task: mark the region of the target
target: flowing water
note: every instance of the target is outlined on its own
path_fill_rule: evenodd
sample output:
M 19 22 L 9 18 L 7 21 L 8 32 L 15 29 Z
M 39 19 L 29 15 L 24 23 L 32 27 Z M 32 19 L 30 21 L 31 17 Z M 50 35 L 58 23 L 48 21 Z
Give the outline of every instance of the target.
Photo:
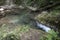
M 4 33 L 6 31 L 7 33 L 10 33 L 11 31 L 14 31 L 14 32 L 17 31 L 18 32 L 18 29 L 20 33 L 20 29 L 22 29 L 23 30 L 23 33 L 25 29 L 22 29 L 22 27 L 25 27 L 28 24 L 28 27 L 31 28 L 29 30 L 33 28 L 33 30 L 32 31 L 29 31 L 28 35 L 26 36 L 26 34 L 27 34 L 27 31 L 26 34 L 24 34 L 25 36 L 28 37 L 29 34 L 30 34 L 30 36 L 29 37 L 32 38 L 32 36 L 34 36 L 33 38 L 34 38 L 34 40 L 36 40 L 35 38 L 38 38 L 37 32 L 39 33 L 39 36 L 40 36 L 40 35 L 42 32 L 38 30 L 36 33 L 36 29 L 33 28 L 34 27 L 36 26 L 36 27 L 42 28 L 45 32 L 49 32 L 52 29 L 47 26 L 46 26 L 38 22 L 38 21 L 35 21 L 34 20 L 32 21 L 32 19 L 29 18 L 29 16 L 31 17 L 31 15 L 29 15 L 27 16 L 28 11 L 26 12 L 26 10 L 22 10 L 20 8 L 24 8 L 25 7 L 19 6 L 20 8 L 13 8 L 16 7 L 17 5 L 14 4 L 13 2 L 13 0 L 6 0 L 5 5 L 2 6 L 2 5 L 0 9 L 1 12 L 4 12 L 2 14 L 4 13 L 6 14 L 6 13 L 9 13 L 7 15 L 0 19 L 0 25 L 3 31 L 4 30 Z M 7 10 L 14 10 L 9 12 L 8 11 L 5 13 L 6 10 L 5 9 L 7 9 Z M 22 40 L 24 39 L 25 40 L 24 38 L 24 36 L 22 37 Z M 34 25 L 30 27 L 30 25 Z M 44 35 L 44 33 L 41 36 Z M 5 28 L 3 28 L 4 26 Z M 27 27 L 26 29 L 28 29 Z M 16 28 L 17 30 L 15 30 Z M 31 36 L 31 34 L 33 35 Z M 34 35 L 36 35 L 36 37 Z M 41 38 L 39 37 L 39 39 Z M 23 26 L 20 26 L 23 25 Z M 34 9 L 35 10 L 35 8 Z M 17 13 L 15 14 L 15 13 Z M 34 17 L 32 16 L 34 18 Z M 33 31 L 33 30 L 35 30 Z M 34 32 L 32 33 L 32 32 Z M 17 14 L 17 15 L 16 15 Z M 35 24 L 34 23 L 35 23 Z M 21 28 L 20 27 L 21 27 Z M 20 29 L 19 29 L 20 28 Z M 15 30 L 15 31 L 14 30 Z M 28 30 L 27 30 L 28 31 Z M 4 35 L 5 36 L 5 35 Z M 35 38 L 34 38 L 35 37 Z M 33 40 L 33 39 L 32 40 Z
M 9 19 L 10 17 L 10 21 L 8 18 L 3 19 L 3 21 L 4 21 L 3 24 L 5 21 L 4 20 L 6 20 L 8 19 L 9 23 L 13 23 L 14 24 L 19 22 L 19 18 L 16 16 L 10 16 Z M 4 7 L 6 8 L 12 9 L 13 5 L 15 8 L 15 3 L 14 5 L 13 0 L 6 0 L 5 5 Z M 38 27 L 41 28 L 47 32 L 50 30 L 52 29 L 42 24 L 39 24 L 39 22 L 36 22 Z M 4 8 L 2 7 L 1 9 L 0 7 L 0 9 L 2 12 Z M 1 20 L 0 22 L 2 22 Z M 17 17 L 17 18 L 16 19 L 16 17 Z
M 42 24 L 38 22 L 36 22 L 38 27 L 43 29 L 45 32 L 50 32 L 48 31 L 52 29 L 50 28 L 49 27 Z

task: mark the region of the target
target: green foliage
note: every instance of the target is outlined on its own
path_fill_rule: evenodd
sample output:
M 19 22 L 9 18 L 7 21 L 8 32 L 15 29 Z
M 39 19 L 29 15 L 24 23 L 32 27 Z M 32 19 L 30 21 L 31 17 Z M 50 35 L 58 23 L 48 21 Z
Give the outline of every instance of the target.
M 60 15 L 60 11 L 58 10 L 54 10 L 49 13 L 43 13 L 37 16 L 36 19 L 40 21 L 41 23 L 45 23 L 46 24 L 47 23 L 51 25 L 55 25 L 59 26 L 60 25 L 59 21 L 60 23 L 60 17 L 59 19 Z
M 13 33 L 9 34 L 6 35 L 5 33 L 5 36 L 2 36 L 4 37 L 0 40 L 20 40 L 20 37 L 15 34 L 11 34 Z
M 47 33 L 49 33 L 47 36 L 47 40 L 54 40 L 52 39 L 56 40 L 58 33 L 53 30 L 51 30 Z
M 20 18 L 19 21 L 20 19 L 19 23 L 20 23 L 17 27 L 13 26 L 15 27 L 11 27 L 9 26 L 8 28 L 7 24 L 3 24 L 1 28 L 0 26 L 0 40 L 20 40 L 20 33 L 29 31 L 31 25 L 33 25 L 33 21 L 30 19 L 31 15 L 29 14 L 29 10 L 27 14 L 27 10 L 25 11 L 22 10 L 22 12 L 20 16 L 18 17 Z M 60 12 L 57 10 L 53 10 L 53 11 L 48 14 L 49 13 L 44 14 L 40 14 L 39 18 L 38 16 L 37 19 L 38 20 L 41 22 L 46 23 L 50 23 L 52 25 L 58 25 L 56 24 L 60 25 L 60 14 L 59 16 Z M 47 4 L 48 6 L 50 2 L 53 2 L 60 1 L 60 0 L 14 0 L 14 2 L 16 5 L 20 5 L 29 6 L 40 8 L 46 6 Z M 51 30 L 47 33 L 50 33 L 45 36 L 46 37 L 41 37 L 41 40 L 60 40 L 60 39 L 57 34 L 59 33 L 54 32 L 56 31 Z M 0 0 L 0 5 L 4 4 L 6 0 Z M 59 8 L 58 7 L 58 9 L 59 9 Z M 11 29 L 10 30 L 10 28 L 11 28 Z
M 55 30 L 51 30 L 47 33 L 50 33 L 40 38 L 42 39 L 39 40 L 60 40 L 58 36 L 58 32 L 53 31 Z
M 0 40 L 20 40 L 20 36 L 21 34 L 20 33 L 24 32 L 22 33 L 29 31 L 30 28 L 29 25 L 20 25 L 16 27 L 15 26 L 15 30 L 14 28 L 9 29 L 9 28 L 6 24 L 1 27 L 0 28 Z M 10 30 L 12 31 L 9 31 Z

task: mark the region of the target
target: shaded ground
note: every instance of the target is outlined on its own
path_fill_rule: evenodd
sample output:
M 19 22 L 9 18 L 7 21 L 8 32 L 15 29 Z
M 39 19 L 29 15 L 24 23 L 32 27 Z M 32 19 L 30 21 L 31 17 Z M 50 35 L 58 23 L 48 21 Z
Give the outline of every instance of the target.
M 22 40 L 40 40 L 40 39 L 43 35 L 44 34 L 45 36 L 45 33 L 39 30 L 33 29 L 31 29 L 27 32 L 22 34 L 21 39 Z
M 2 17 L 4 18 L 0 19 L 0 27 L 1 25 L 0 30 L 0 35 L 1 39 L 6 35 L 10 34 L 11 33 L 12 33 L 16 35 L 20 35 L 21 40 L 40 40 L 40 37 L 44 36 L 45 34 L 46 33 L 36 28 L 31 24 L 32 22 L 31 21 L 33 20 L 26 20 L 26 18 L 25 15 L 24 17 L 20 16 L 14 15 L 9 15 L 11 16 Z M 24 18 L 25 16 L 25 19 L 23 21 L 21 18 Z M 25 23 L 27 23 L 27 24 L 24 24 L 24 22 L 25 20 L 27 21 Z M 29 21 L 31 23 L 28 23 Z M 23 23 L 22 24 L 22 22 L 23 22 Z M 43 34 L 44 34 L 44 35 L 43 36 Z M 1 38 L 1 36 L 2 36 L 2 37 Z

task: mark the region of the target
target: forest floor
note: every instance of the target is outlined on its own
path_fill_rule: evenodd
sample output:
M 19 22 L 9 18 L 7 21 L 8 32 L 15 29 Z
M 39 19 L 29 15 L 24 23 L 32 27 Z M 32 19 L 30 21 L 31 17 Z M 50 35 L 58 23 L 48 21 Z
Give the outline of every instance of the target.
M 5 39 L 3 38 L 10 34 L 14 34 L 20 36 L 21 40 L 40 40 L 41 37 L 45 35 L 46 35 L 46 33 L 42 31 L 41 30 L 31 26 L 27 24 L 28 25 L 21 24 L 21 22 L 19 22 L 23 19 L 19 19 L 22 17 L 14 15 L 9 15 L 11 16 L 7 16 L 0 19 L 0 27 L 1 25 L 0 30 L 0 38 L 3 39 Z M 8 40 L 7 38 L 6 40 Z

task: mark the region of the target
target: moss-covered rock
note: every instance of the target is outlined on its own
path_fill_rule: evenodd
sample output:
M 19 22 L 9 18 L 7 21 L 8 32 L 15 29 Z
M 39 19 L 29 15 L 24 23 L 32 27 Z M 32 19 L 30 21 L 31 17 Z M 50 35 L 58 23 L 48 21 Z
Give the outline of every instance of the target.
M 58 10 L 54 10 L 48 13 L 49 12 L 46 13 L 42 13 L 40 14 L 36 17 L 34 18 L 40 22 L 49 26 L 56 26 L 52 28 L 56 28 L 54 29 L 58 28 L 59 30 L 60 26 L 59 28 L 60 24 L 60 11 Z

